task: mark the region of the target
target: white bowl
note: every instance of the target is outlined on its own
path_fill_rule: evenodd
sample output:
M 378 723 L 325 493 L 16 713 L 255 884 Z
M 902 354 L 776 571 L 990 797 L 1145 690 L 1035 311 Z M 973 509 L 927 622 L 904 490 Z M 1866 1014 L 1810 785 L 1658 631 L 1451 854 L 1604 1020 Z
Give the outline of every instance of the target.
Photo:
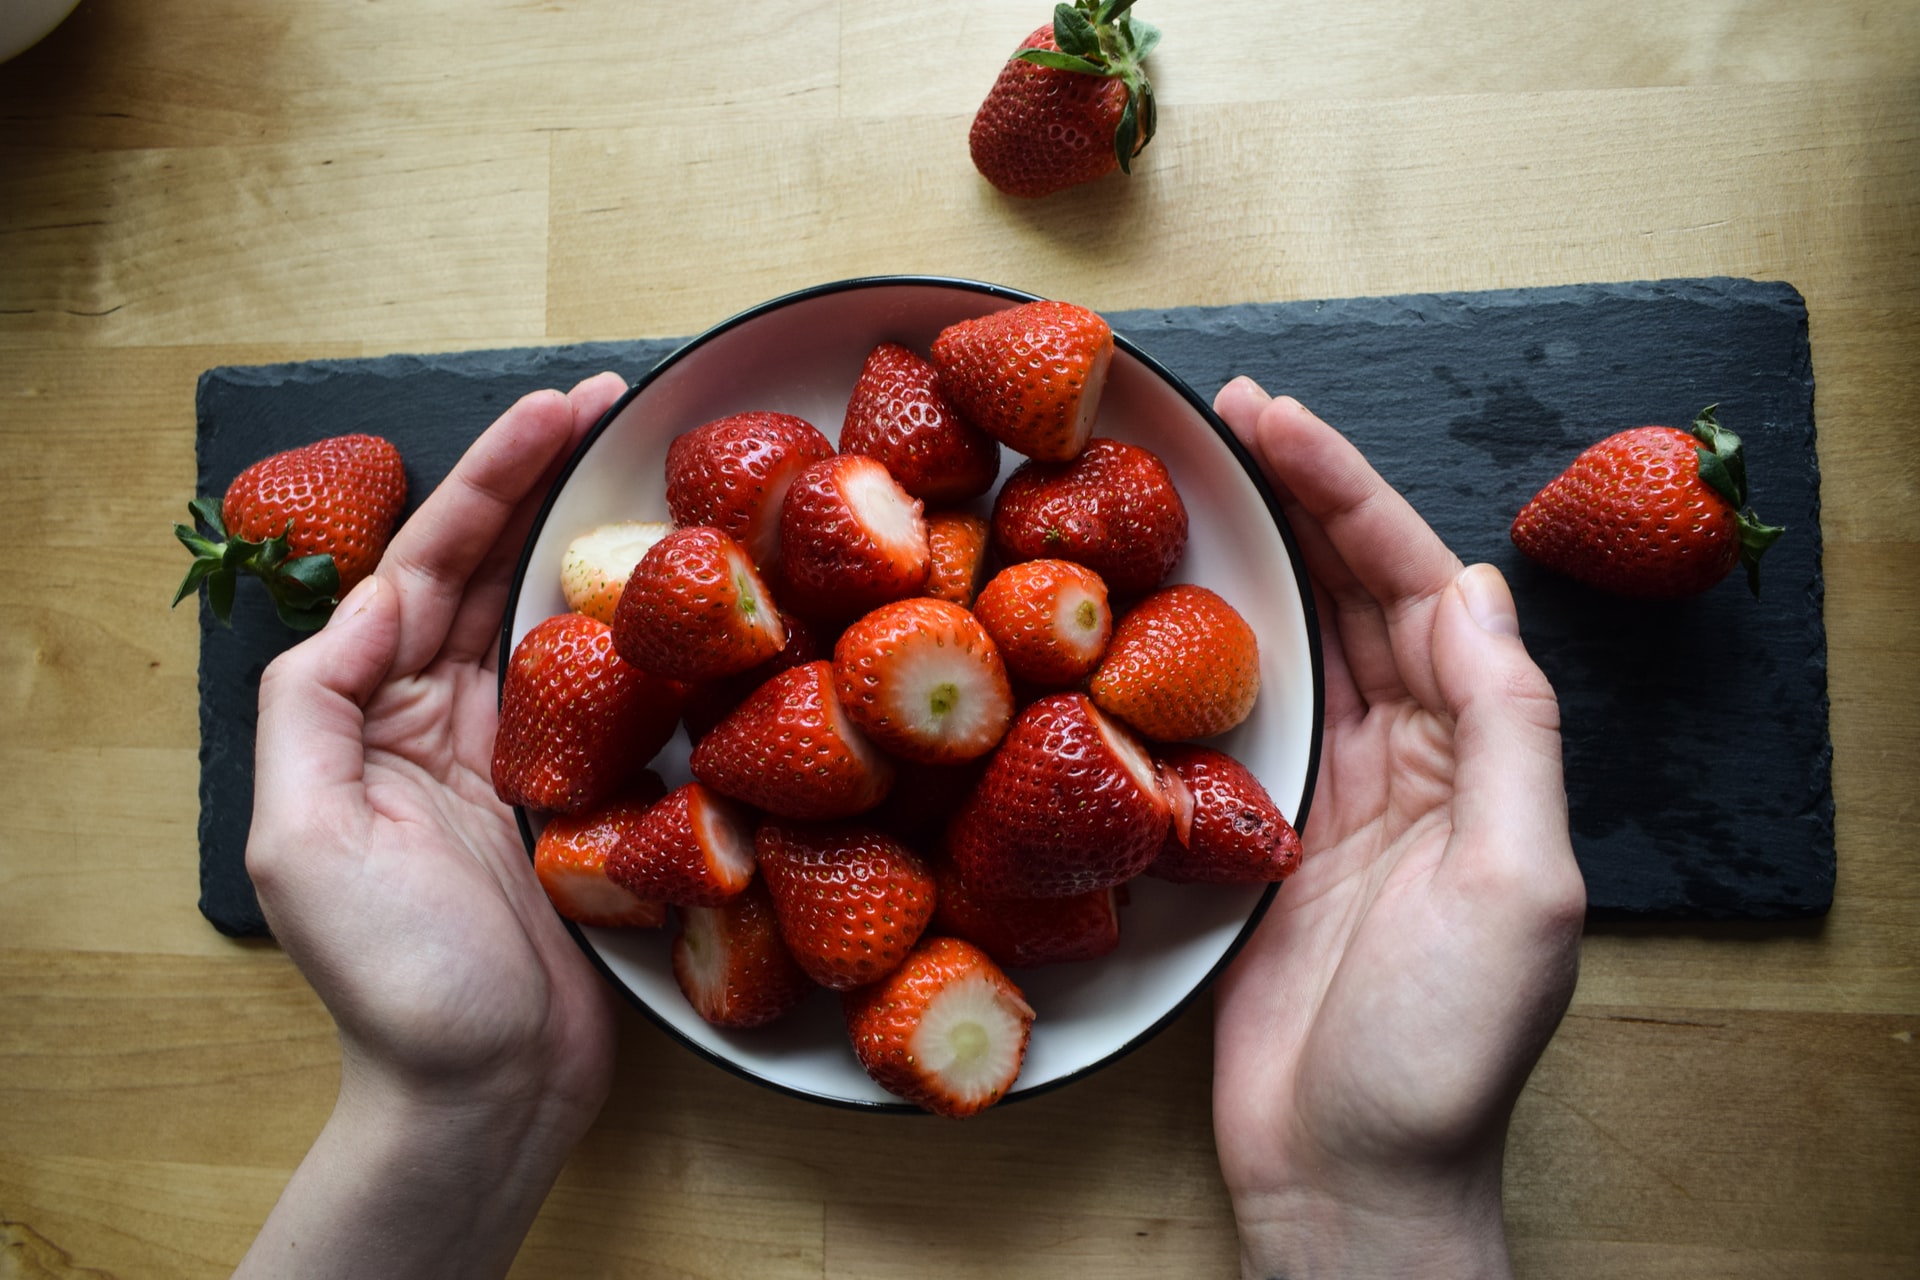
M 718 417 L 753 409 L 795 413 L 836 439 L 853 382 L 870 349 L 888 339 L 925 353 L 936 333 L 953 322 L 1031 301 L 1034 296 L 1000 286 L 934 277 L 881 277 L 825 284 L 770 301 L 721 323 L 673 353 L 616 403 L 582 444 L 530 533 L 503 628 L 501 666 L 526 630 L 566 608 L 558 580 L 563 551 L 572 538 L 602 523 L 631 519 L 666 521 L 663 460 L 673 437 Z M 1262 692 L 1249 720 L 1212 743 L 1250 767 L 1297 826 L 1305 819 L 1318 760 L 1323 693 L 1317 628 L 1304 571 L 1277 505 L 1249 459 L 1201 398 L 1132 343 L 1116 334 L 1116 351 L 1094 432 L 1147 447 L 1165 461 L 1190 513 L 1190 544 L 1170 580 L 1207 584 L 1239 609 L 1259 637 Z M 1089 1073 L 1145 1041 L 1195 997 L 1246 940 L 1273 895 L 1273 886 L 1179 885 L 1143 878 L 1131 883 L 1117 951 L 1098 961 L 1010 972 L 1037 1013 L 1026 1062 L 1009 1098 L 1024 1097 Z M 601 971 L 653 1020 L 704 1056 L 763 1084 L 808 1099 L 863 1109 L 916 1110 L 873 1084 L 851 1053 L 836 995 L 818 990 L 793 1014 L 769 1027 L 737 1032 L 710 1026 L 693 1011 L 677 987 L 670 964 L 672 930 L 575 929 L 574 934 Z M 684 729 L 654 765 L 670 787 L 690 780 Z M 541 815 L 521 811 L 521 828 L 531 851 Z M 1003 478 L 1024 459 L 1003 449 Z

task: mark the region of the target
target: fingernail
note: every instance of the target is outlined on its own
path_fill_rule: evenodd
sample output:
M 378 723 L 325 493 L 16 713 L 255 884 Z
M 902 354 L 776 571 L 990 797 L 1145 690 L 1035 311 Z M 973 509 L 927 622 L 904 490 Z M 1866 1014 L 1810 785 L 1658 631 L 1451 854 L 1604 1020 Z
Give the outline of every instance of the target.
M 1270 402 L 1272 398 L 1266 390 L 1250 377 L 1246 375 L 1241 375 L 1234 380 L 1241 384 L 1262 402 Z
M 1481 629 L 1492 634 L 1516 637 L 1520 634 L 1517 615 L 1512 596 L 1501 574 L 1490 564 L 1476 564 L 1463 571 L 1456 580 L 1470 615 Z
M 369 575 L 348 592 L 336 606 L 326 624 L 329 629 L 348 625 L 367 609 L 378 590 L 378 575 Z

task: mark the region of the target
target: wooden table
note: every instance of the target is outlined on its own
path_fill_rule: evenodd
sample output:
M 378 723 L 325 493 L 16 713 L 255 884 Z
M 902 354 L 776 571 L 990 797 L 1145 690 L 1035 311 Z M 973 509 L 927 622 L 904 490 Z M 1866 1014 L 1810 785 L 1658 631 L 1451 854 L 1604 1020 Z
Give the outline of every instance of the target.
M 0 490 L 14 535 L 0 575 L 0 1219 L 6 1276 L 224 1275 L 328 1112 L 338 1067 L 329 1019 L 277 949 L 222 938 L 196 914 L 196 619 L 164 608 L 185 561 L 168 531 L 193 489 L 194 379 L 211 365 L 683 333 L 801 284 L 893 270 L 991 278 L 1106 309 L 1723 274 L 1790 280 L 1808 298 L 1818 394 L 1840 884 L 1830 917 L 1799 927 L 1595 927 L 1575 1005 L 1518 1107 L 1508 1157 L 1509 1229 L 1526 1276 L 1907 1276 L 1920 1266 L 1920 938 L 1913 819 L 1920 736 L 1920 7 L 1894 0 L 1544 5 L 1515 0 L 1143 3 L 1168 36 L 1155 60 L 1164 128 L 1137 175 L 1028 205 L 998 198 L 969 167 L 965 127 L 999 62 L 1048 6 L 999 0 L 931 9 L 863 0 L 776 5 L 764 22 L 737 7 L 445 0 L 86 0 L 65 27 L 0 70 Z M 1237 1255 L 1208 1130 L 1209 1014 L 1203 1003 L 1146 1048 L 1085 1083 L 965 1125 L 875 1121 L 778 1097 L 706 1065 L 628 1015 L 616 1096 L 548 1203 L 515 1273 L 530 1276 L 1229 1276 Z

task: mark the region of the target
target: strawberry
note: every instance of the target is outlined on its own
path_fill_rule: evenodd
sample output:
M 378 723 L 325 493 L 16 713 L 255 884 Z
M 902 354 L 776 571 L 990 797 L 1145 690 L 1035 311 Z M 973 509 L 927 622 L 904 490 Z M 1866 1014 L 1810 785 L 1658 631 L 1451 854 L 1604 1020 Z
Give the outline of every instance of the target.
M 973 1115 L 997 1102 L 1015 1082 L 1022 1064 L 1035 1012 L 1018 989 L 981 948 L 956 938 L 935 937 L 921 943 L 887 979 L 842 995 L 843 1010 L 854 1052 L 868 1074 L 885 1089 L 937 1114 L 956 1118 Z
M 175 525 L 175 535 L 195 556 L 174 599 L 174 606 L 205 583 L 211 612 L 222 624 L 228 623 L 239 573 L 261 577 L 283 623 L 298 630 L 314 630 L 323 625 L 338 599 L 372 571 L 389 541 L 406 500 L 407 480 L 397 448 L 385 439 L 357 434 L 329 438 L 263 459 L 246 468 L 230 483 L 220 504 L 202 496 L 188 504 L 196 523 Z M 209 538 L 197 530 L 202 523 L 212 532 Z
M 701 526 L 674 530 L 649 549 L 635 567 L 621 595 L 612 625 L 615 643 L 622 657 L 645 670 L 680 681 L 699 681 L 739 673 L 765 662 L 783 649 L 786 634 L 770 592 L 741 544 L 716 528 Z
M 995 576 L 981 592 L 974 609 L 978 621 L 997 644 L 1011 676 L 1035 687 L 1060 688 L 1077 683 L 1091 671 L 1103 656 L 1113 628 L 1106 585 L 1095 571 L 1066 560 L 1039 559 L 1010 566 Z
M 614 844 L 613 828 L 603 820 L 606 808 L 582 815 L 555 815 L 549 820 L 536 842 L 534 861 L 537 877 L 556 910 L 565 918 L 581 924 L 598 927 L 658 927 L 665 923 L 666 903 L 655 899 L 639 896 L 612 882 L 605 873 L 608 856 Z M 631 807 L 639 811 L 658 800 L 666 791 L 658 776 L 647 770 L 626 797 L 609 808 Z
M 569 609 L 612 625 L 619 598 L 636 565 L 651 547 L 672 531 L 673 525 L 657 522 L 628 521 L 600 526 L 571 540 L 562 557 L 561 587 Z
M 1064 693 L 1043 697 L 1021 712 L 950 826 L 947 845 L 954 864 L 972 890 L 987 898 L 1065 897 L 1118 884 L 1140 873 L 1159 851 L 1170 822 L 1170 804 L 1147 752 L 1126 730 L 1100 713 L 1084 694 Z
M 1527 557 L 1590 586 L 1630 597 L 1677 598 L 1703 593 L 1741 563 L 1754 596 L 1759 596 L 1758 561 L 1784 530 L 1759 523 L 1746 503 L 1746 477 L 1741 438 L 1718 425 L 1711 405 L 1696 418 L 1691 433 L 1664 426 L 1644 426 L 1614 434 L 1587 449 L 1521 509 L 1511 528 L 1511 539 Z
M 862 826 L 811 826 L 785 823 L 775 819 L 761 823 L 754 846 L 778 918 L 781 935 L 798 963 L 816 983 L 840 991 L 878 980 L 900 963 L 923 931 L 935 908 L 935 882 L 923 861 L 895 839 Z
M 1237 726 L 1250 714 L 1260 688 L 1259 650 L 1252 628 L 1232 606 L 1209 588 L 1180 583 L 1151 594 L 1121 618 L 1087 689 L 1097 705 L 1145 736 L 1164 741 L 1213 736 Z
M 759 1027 L 777 1019 L 799 1004 L 815 987 L 780 938 L 773 904 L 764 884 L 756 878 L 747 889 L 721 906 L 684 908 L 680 911 L 681 927 L 672 947 L 672 966 L 676 981 L 694 1009 L 710 1024 L 732 1028 Z
M 956 504 L 985 493 L 999 476 L 999 446 L 992 438 L 962 420 L 942 393 L 934 367 L 918 354 L 897 343 L 882 343 L 869 354 L 852 390 L 839 440 L 840 452 L 869 456 L 881 462 L 906 492 L 931 506 Z
M 689 690 L 683 708 L 683 720 L 691 742 L 696 743 L 759 687 L 775 675 L 806 663 L 831 657 L 831 647 L 821 643 L 813 626 L 797 616 L 783 609 L 777 612 L 787 638 L 784 647 L 769 659 L 743 673 L 694 684 Z
M 1119 943 L 1117 889 L 1109 887 L 1058 898 L 985 898 L 970 888 L 950 864 L 935 869 L 936 907 L 930 929 L 939 934 L 962 938 L 979 946 L 1000 966 L 1015 968 L 1091 960 L 1109 954 Z
M 1170 882 L 1255 883 L 1284 880 L 1297 868 L 1303 853 L 1299 837 L 1258 779 L 1244 765 L 1224 753 L 1195 743 L 1164 747 L 1155 755 L 1185 801 L 1175 805 L 1175 818 L 1161 852 L 1145 873 Z
M 1090 310 L 1062 301 L 1035 301 L 953 324 L 935 336 L 931 356 L 948 398 L 966 419 L 1015 451 L 1037 459 L 1062 462 L 1077 456 L 1089 440 L 1113 353 L 1112 332 L 1104 319 Z
M 1152 139 L 1157 121 L 1152 88 L 1141 64 L 1159 40 L 1159 31 L 1128 13 L 1132 0 L 1078 0 L 1056 6 L 1054 23 L 1035 30 L 1001 70 L 971 127 L 970 148 L 975 167 L 999 190 L 1018 197 L 1038 197 L 1103 176 L 1117 168 L 1130 174 L 1132 158 Z
M 546 619 L 527 632 L 515 648 L 503 676 L 491 774 L 496 794 L 506 804 L 573 814 L 600 803 L 626 785 L 657 754 L 674 732 L 681 707 L 677 687 L 619 658 L 608 625 L 571 612 Z
M 833 661 L 836 692 L 850 715 L 883 749 L 906 759 L 929 764 L 959 763 L 986 754 L 1001 740 L 1014 711 L 1007 675 L 992 639 L 968 611 L 949 602 L 922 597 L 885 604 L 852 624 L 836 643 Z
M 959 512 L 938 512 L 927 516 L 930 563 L 929 575 L 921 590 L 930 597 L 947 600 L 964 608 L 972 606 L 984 573 L 989 534 L 988 522 L 977 516 Z
M 914 849 L 931 850 L 940 846 L 948 823 L 983 774 L 988 758 L 983 757 L 955 765 L 922 764 L 909 760 L 896 760 L 896 779 L 885 800 L 861 820 L 892 835 Z
M 797 475 L 787 493 L 781 517 L 783 600 L 802 615 L 847 619 L 918 591 L 928 577 L 930 556 L 922 503 L 909 495 L 877 460 L 860 455 L 840 455 L 811 465 Z
M 743 891 L 753 875 L 753 815 L 744 807 L 695 782 L 683 785 L 648 807 L 624 806 L 606 815 L 605 824 L 610 836 L 605 872 L 609 880 L 638 896 L 678 906 L 718 906 Z
M 1112 439 L 1095 439 L 1072 463 L 1025 463 L 1008 478 L 996 500 L 991 521 L 995 549 L 1007 563 L 1043 558 L 1067 559 L 1099 572 L 1109 590 L 1121 597 L 1138 596 L 1159 586 L 1182 557 L 1188 538 L 1188 513 L 1163 462 L 1148 450 Z
M 689 762 L 695 777 L 718 792 L 784 817 L 803 820 L 828 820 L 850 817 L 879 805 L 893 781 L 893 765 L 848 716 L 835 695 L 831 663 L 821 659 L 773 676 L 698 743 Z
M 833 455 L 833 445 L 815 426 L 791 414 L 749 411 L 713 421 L 678 436 L 669 447 L 665 468 L 667 505 L 673 521 L 680 526 L 716 526 L 744 545 L 762 572 L 777 572 L 779 557 L 779 518 L 784 495 L 794 476 L 807 465 Z

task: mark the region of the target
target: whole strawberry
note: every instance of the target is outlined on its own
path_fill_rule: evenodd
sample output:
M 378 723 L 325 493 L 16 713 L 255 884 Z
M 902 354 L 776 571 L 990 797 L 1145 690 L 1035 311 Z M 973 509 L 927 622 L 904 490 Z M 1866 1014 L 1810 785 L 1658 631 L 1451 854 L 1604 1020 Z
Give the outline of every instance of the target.
M 1174 584 L 1148 596 L 1121 618 L 1087 689 L 1095 704 L 1149 738 L 1167 742 L 1213 736 L 1234 728 L 1249 716 L 1260 690 L 1259 644 L 1251 627 L 1240 613 L 1214 591 L 1194 584 Z
M 371 572 L 387 545 L 406 501 L 407 483 L 400 455 L 393 444 L 379 437 L 357 434 L 329 438 L 266 458 L 241 471 L 218 504 L 202 496 L 188 505 L 196 521 L 212 531 L 204 537 L 194 525 L 176 525 L 175 535 L 196 556 L 172 602 L 176 605 L 205 583 L 212 612 L 224 625 L 229 619 L 238 577 L 243 572 L 263 579 L 283 623 L 298 630 L 315 630 L 325 623 L 337 600 Z
M 1588 585 L 1620 595 L 1647 598 L 1679 598 L 1705 592 L 1739 564 L 1745 566 L 1750 590 L 1759 595 L 1759 559 L 1785 529 L 1760 524 L 1746 504 L 1746 474 L 1740 437 L 1718 425 L 1711 405 L 1696 418 L 1691 433 L 1664 426 L 1645 426 L 1617 433 L 1586 449 L 1520 511 L 1511 528 L 1512 541 L 1529 558 Z
M 1076 0 L 1055 6 L 1053 24 L 1036 29 L 1003 67 L 972 125 L 969 146 L 976 168 L 999 190 L 1017 197 L 1039 197 L 1098 178 L 1116 169 L 1130 173 L 1132 159 L 1151 140 L 1157 122 L 1152 88 L 1141 64 L 1160 38 L 1158 30 L 1128 13 L 1132 0 Z
M 1164 463 L 1150 450 L 1116 440 L 1096 437 L 1068 463 L 1027 462 L 1017 469 L 1000 489 L 992 516 L 993 547 L 1006 563 L 1045 558 L 1072 560 L 1095 570 L 1113 593 L 1121 597 L 1138 596 L 1159 586 L 1183 555 L 1189 535 L 1189 516 Z
M 958 322 L 939 332 L 932 345 L 931 358 L 948 399 L 967 420 L 1016 452 L 1045 461 L 1066 461 L 1078 455 L 1090 438 L 1113 355 L 1112 329 L 1100 315 L 1086 308 L 1060 301 L 1040 300 Z

